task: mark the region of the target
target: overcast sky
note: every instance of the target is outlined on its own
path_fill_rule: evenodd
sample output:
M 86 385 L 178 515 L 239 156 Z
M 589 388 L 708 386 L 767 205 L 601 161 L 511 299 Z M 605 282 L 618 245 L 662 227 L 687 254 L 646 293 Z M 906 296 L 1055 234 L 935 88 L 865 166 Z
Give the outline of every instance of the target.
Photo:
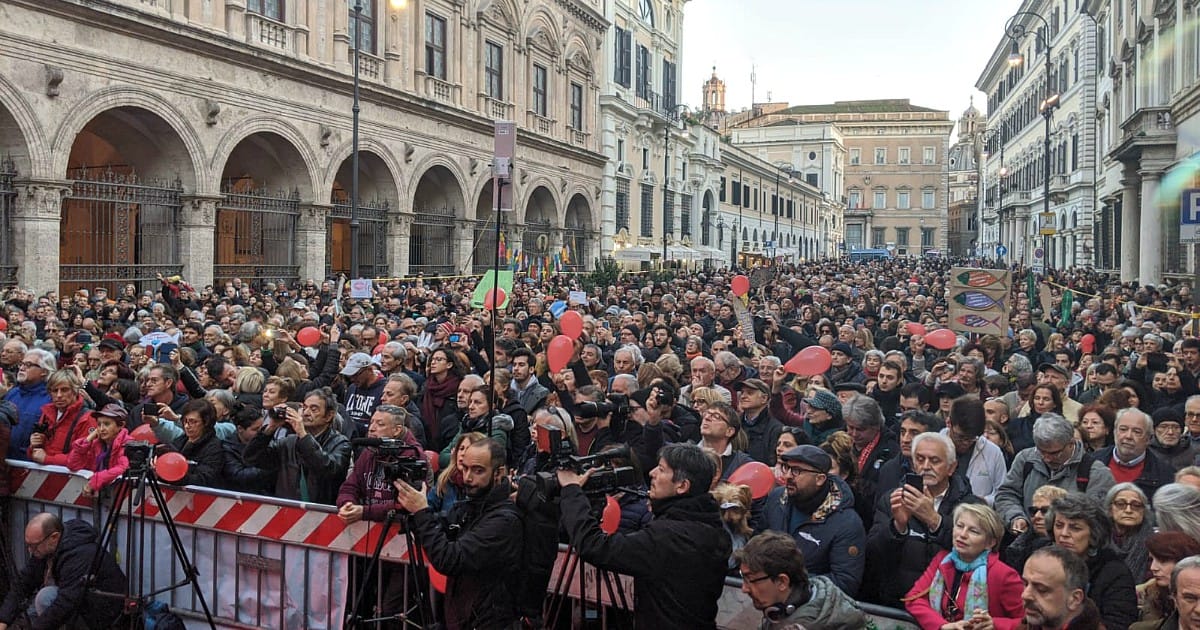
M 918 105 L 950 111 L 952 121 L 967 107 L 969 96 L 976 94 L 976 106 L 983 112 L 987 103 L 973 86 L 1002 36 L 1006 20 L 1019 9 L 1022 0 L 692 0 L 685 5 L 681 101 L 696 107 L 702 102 L 702 85 L 711 75 L 714 64 L 727 87 L 726 108 L 736 111 L 751 105 L 751 67 L 756 65 L 757 83 L 754 100 L 786 101 L 793 105 L 828 103 L 840 100 L 907 98 Z

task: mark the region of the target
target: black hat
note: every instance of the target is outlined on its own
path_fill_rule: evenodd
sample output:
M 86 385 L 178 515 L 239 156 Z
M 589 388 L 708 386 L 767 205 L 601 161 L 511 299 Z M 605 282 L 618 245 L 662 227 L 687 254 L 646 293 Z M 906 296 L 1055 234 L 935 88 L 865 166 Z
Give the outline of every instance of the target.
M 123 351 L 125 347 L 119 342 L 110 338 L 105 338 L 99 342 L 97 347 L 100 349 L 105 349 Z
M 824 474 L 828 474 L 832 467 L 832 458 L 822 449 L 813 445 L 806 444 L 794 447 L 781 455 L 780 460 L 789 463 L 800 463 L 805 464 Z
M 1184 418 L 1182 413 L 1173 407 L 1165 406 L 1154 411 L 1151 416 L 1152 421 L 1155 428 L 1165 422 L 1174 422 L 1178 424 L 1182 427 L 1184 424 Z
M 832 347 L 829 352 L 840 352 L 848 356 L 853 356 L 853 351 L 851 347 L 848 343 L 844 342 L 836 342 Z
M 863 384 L 855 382 L 845 382 L 834 385 L 833 390 L 836 392 L 853 391 L 862 394 L 866 394 L 866 388 Z
M 935 391 L 937 397 L 942 397 L 957 398 L 966 394 L 966 392 L 962 385 L 956 382 L 950 381 L 938 385 Z

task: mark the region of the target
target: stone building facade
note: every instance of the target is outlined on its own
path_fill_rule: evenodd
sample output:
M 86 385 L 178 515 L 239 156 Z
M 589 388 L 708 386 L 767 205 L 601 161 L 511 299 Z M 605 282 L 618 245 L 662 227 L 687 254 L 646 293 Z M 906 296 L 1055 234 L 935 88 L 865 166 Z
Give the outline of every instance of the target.
M 606 159 L 600 154 L 598 101 L 607 66 L 608 19 L 599 0 L 362 0 L 358 21 L 351 3 L 292 0 L 65 0 L 53 2 L 14 0 L 0 5 L 0 150 L 1 270 L 18 283 L 39 291 L 152 280 L 155 272 L 182 273 L 198 287 L 236 277 L 251 281 L 293 281 L 349 271 L 353 47 L 360 50 L 361 116 L 359 183 L 360 275 L 375 277 L 470 273 L 493 261 L 495 244 L 490 169 L 495 119 L 516 120 L 519 136 L 513 181 L 513 212 L 503 213 L 506 247 L 552 257 L 566 268 L 588 266 L 600 255 L 601 181 Z

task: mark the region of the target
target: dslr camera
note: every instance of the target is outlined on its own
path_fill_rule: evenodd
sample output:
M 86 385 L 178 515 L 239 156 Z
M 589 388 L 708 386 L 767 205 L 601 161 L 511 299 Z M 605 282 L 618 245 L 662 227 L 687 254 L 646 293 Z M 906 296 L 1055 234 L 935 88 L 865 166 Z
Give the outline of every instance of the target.
M 549 470 L 541 471 L 521 478 L 518 483 L 517 496 L 517 505 L 533 505 L 535 495 L 549 501 L 558 496 L 561 489 L 555 470 L 560 469 L 569 469 L 579 474 L 594 471 L 582 487 L 587 497 L 595 499 L 637 486 L 640 480 L 636 470 L 629 466 L 616 466 L 614 460 L 630 458 L 631 454 L 627 446 L 589 456 L 575 456 L 570 440 L 562 430 L 554 427 L 537 426 L 537 445 L 539 452 L 545 455 Z M 596 405 L 604 403 L 590 403 Z
M 377 448 L 376 460 L 381 466 L 383 475 L 389 485 L 395 481 L 400 480 L 412 486 L 416 487 L 425 482 L 428 478 L 430 470 L 428 462 L 422 455 L 420 449 L 399 439 L 380 439 Z
M 610 428 L 613 434 L 619 438 L 623 435 L 631 413 L 631 409 L 628 396 L 614 393 L 609 395 L 603 402 L 586 401 L 576 406 L 576 416 L 581 419 L 600 418 L 611 414 Z M 658 403 L 667 405 L 671 404 L 669 398 L 659 390 Z
M 125 443 L 124 448 L 124 453 L 129 463 L 128 472 L 136 475 L 142 473 L 148 468 L 150 459 L 154 451 L 154 445 L 147 441 L 141 440 L 132 440 Z

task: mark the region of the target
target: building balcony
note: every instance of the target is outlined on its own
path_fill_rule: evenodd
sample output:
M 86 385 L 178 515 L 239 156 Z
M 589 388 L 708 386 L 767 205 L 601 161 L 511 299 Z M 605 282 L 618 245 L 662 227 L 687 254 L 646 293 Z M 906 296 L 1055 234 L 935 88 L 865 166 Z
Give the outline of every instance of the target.
M 246 24 L 245 33 L 247 43 L 276 50 L 293 57 L 297 52 L 297 40 L 301 29 L 272 19 L 259 14 L 247 12 L 245 16 Z
M 425 97 L 452 106 L 458 106 L 461 87 L 457 85 L 430 75 L 423 75 L 423 87 Z
M 590 134 L 579 129 L 569 128 L 568 132 L 571 144 L 581 148 L 587 148 Z
M 532 110 L 527 110 L 527 118 L 526 127 L 531 130 L 544 136 L 553 136 L 556 125 L 556 121 L 543 116 Z
M 1133 161 L 1139 159 L 1145 149 L 1155 147 L 1174 147 L 1177 137 L 1169 107 L 1145 107 L 1139 109 L 1121 124 L 1122 133 L 1120 141 L 1110 153 L 1111 158 L 1122 161 Z
M 494 120 L 513 120 L 514 105 L 490 97 L 484 94 L 479 94 L 479 109 L 480 113 Z
M 372 81 L 381 81 L 384 75 L 383 71 L 384 65 L 383 59 L 372 54 L 360 51 L 359 54 L 359 70 L 360 78 Z

